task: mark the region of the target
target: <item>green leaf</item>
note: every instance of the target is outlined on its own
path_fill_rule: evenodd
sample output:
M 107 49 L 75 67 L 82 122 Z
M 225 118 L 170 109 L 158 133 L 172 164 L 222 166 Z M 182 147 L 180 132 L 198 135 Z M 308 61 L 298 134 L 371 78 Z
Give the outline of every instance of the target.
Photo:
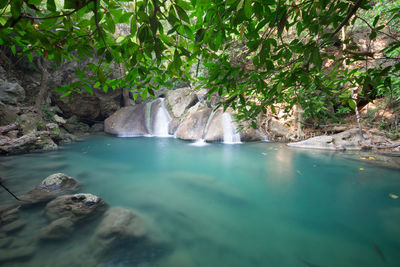
M 240 0 L 240 1 L 236 9 L 236 11 L 238 11 L 243 7 L 244 1 L 245 0 Z
M 176 5 L 175 6 L 176 10 L 180 19 L 188 23 L 190 23 L 190 20 L 184 9 L 183 10 L 180 6 Z
M 373 24 L 374 28 L 376 26 L 379 20 L 380 16 L 378 14 L 374 19 Z
M 47 0 L 47 2 L 46 6 L 49 11 L 56 11 L 56 7 L 55 2 L 54 0 Z
M 11 48 L 11 50 L 14 56 L 15 54 L 16 56 L 16 47 L 14 44 Z
M 96 82 L 93 87 L 96 88 L 97 88 L 102 84 L 100 82 Z
M 348 99 L 348 104 L 350 107 L 351 108 L 354 110 L 356 107 L 356 103 L 354 99 Z
M 11 2 L 11 11 L 12 17 L 16 19 L 17 18 L 18 18 L 20 14 L 21 14 L 23 1 L 21 0 L 14 0 L 12 1 Z
M 202 28 L 200 29 L 196 32 L 195 39 L 196 43 L 200 43 L 203 39 L 205 34 L 205 29 Z
M 374 40 L 377 36 L 377 32 L 374 30 L 370 33 L 369 38 L 370 40 Z
M 251 18 L 252 12 L 251 0 L 245 0 L 244 9 L 244 13 L 246 18 L 249 19 Z
M 83 84 L 83 86 L 86 92 L 90 93 L 88 94 L 93 94 L 93 92 L 92 88 L 88 85 L 87 84 Z
M 8 2 L 8 0 L 0 0 L 0 9 L 2 9 L 7 6 Z

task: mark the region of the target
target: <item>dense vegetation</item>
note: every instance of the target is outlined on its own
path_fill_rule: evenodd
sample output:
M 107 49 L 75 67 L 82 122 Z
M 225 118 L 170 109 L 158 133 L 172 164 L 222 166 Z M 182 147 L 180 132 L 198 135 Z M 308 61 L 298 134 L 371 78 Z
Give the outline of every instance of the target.
M 31 61 L 38 55 L 59 65 L 65 60 L 82 60 L 88 57 L 97 59 L 85 69 L 76 69 L 79 81 L 57 89 L 65 97 L 74 92 L 86 91 L 92 93 L 94 87 L 106 91 L 119 88 L 128 88 L 133 92 L 134 98 L 152 96 L 160 86 L 179 80 L 209 89 L 209 94 L 217 93 L 223 98 L 222 105 L 236 109 L 240 118 L 255 118 L 260 112 L 275 111 L 275 106 L 283 104 L 287 111 L 298 105 L 310 117 L 326 117 L 333 112 L 328 111 L 328 106 L 333 107 L 336 114 L 347 113 L 356 107 L 356 102 L 365 102 L 380 96 L 389 96 L 392 103 L 400 102 L 399 76 L 400 64 L 399 58 L 400 42 L 398 25 L 400 20 L 400 1 L 338 0 L 299 0 L 295 1 L 279 0 L 138 0 L 134 1 L 114 0 L 0 0 L 0 44 L 11 48 L 12 53 L 27 57 Z M 377 53 L 362 50 L 353 43 L 348 31 L 349 27 L 358 27 L 369 33 L 369 41 L 383 35 L 390 39 L 385 48 Z M 122 75 L 112 75 L 116 67 L 120 68 Z M 367 65 L 371 59 L 379 63 Z

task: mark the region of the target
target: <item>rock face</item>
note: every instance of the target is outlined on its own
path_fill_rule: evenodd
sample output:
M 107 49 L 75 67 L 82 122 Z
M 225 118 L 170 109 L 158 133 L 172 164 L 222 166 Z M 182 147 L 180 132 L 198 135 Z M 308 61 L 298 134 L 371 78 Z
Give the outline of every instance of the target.
M 322 149 L 333 150 L 361 150 L 363 145 L 370 143 L 370 140 L 363 140 L 359 134 L 358 128 L 354 128 L 331 136 L 321 136 L 315 137 L 302 141 L 293 143 L 289 143 L 288 146 L 306 148 Z
M 113 248 L 126 242 L 136 241 L 145 237 L 147 233 L 147 229 L 145 224 L 142 218 L 137 214 L 132 211 L 119 207 L 113 207 L 106 212 L 102 221 L 96 230 L 93 242 L 95 249 L 96 253 L 103 253 L 108 251 Z
M 73 231 L 76 225 L 76 224 L 93 219 L 102 214 L 106 208 L 106 203 L 100 198 L 91 194 L 79 193 L 81 194 L 67 195 L 60 196 L 47 204 L 45 210 L 45 216 L 51 221 L 50 224 L 42 228 L 39 232 L 39 238 L 44 239 L 58 239 L 67 238 Z
M 51 138 L 48 131 L 34 131 L 28 134 L 27 134 L 15 139 L 9 138 L 3 141 L 3 143 L 0 147 L 0 154 L 14 154 L 25 153 L 31 151 L 44 151 L 57 149 L 57 146 Z
M 196 94 L 193 93 L 190 89 L 191 88 L 180 88 L 178 89 L 172 90 L 168 92 L 166 100 L 167 104 L 167 105 L 170 109 L 174 117 L 178 118 L 182 117 L 187 110 L 198 102 L 198 98 Z
M 218 110 L 213 114 L 211 114 L 212 118 L 209 120 L 209 124 L 206 130 L 205 136 L 205 140 L 209 142 L 223 141 L 224 137 L 224 133 L 222 123 L 222 114 L 223 114 L 222 110 Z
M 206 126 L 212 110 L 208 108 L 197 112 L 190 114 L 181 124 L 178 128 L 176 134 L 177 137 L 181 139 L 188 140 L 195 140 L 202 139 L 203 137 Z
M 142 135 L 148 134 L 149 132 L 146 126 L 146 104 L 138 104 L 140 105 L 131 106 L 122 108 L 106 119 L 104 123 L 104 132 L 117 135 L 125 135 L 129 136 Z
M 46 178 L 37 186 L 33 189 L 24 194 L 21 198 L 22 199 L 30 204 L 45 202 L 55 198 L 58 196 L 71 193 L 78 191 L 81 186 L 79 182 L 65 174 L 61 173 L 57 173 L 51 175 Z
M 4 103 L 5 104 L 9 104 L 14 105 L 18 103 L 18 102 L 22 102 L 25 98 L 25 92 L 23 88 L 17 83 L 13 83 L 6 81 L 0 79 L 0 101 Z
M 85 193 L 78 193 L 80 194 L 66 195 L 60 196 L 50 202 L 46 205 L 45 212 L 45 216 L 52 221 L 61 218 L 66 218 L 75 223 L 83 221 L 89 219 L 93 218 L 99 215 L 104 211 L 106 207 L 106 203 L 100 198 L 94 195 Z

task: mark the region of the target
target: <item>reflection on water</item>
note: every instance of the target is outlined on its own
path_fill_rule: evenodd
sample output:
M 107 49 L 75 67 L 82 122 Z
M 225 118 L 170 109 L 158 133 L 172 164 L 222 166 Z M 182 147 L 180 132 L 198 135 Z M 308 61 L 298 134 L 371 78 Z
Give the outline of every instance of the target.
M 37 234 L 48 222 L 43 215 L 43 206 L 20 211 L 20 220 L 26 223 L 22 229 L 5 234 L 0 232 L 0 265 L 15 266 L 230 266 L 400 266 L 400 230 L 400 199 L 390 198 L 389 193 L 400 195 L 399 171 L 376 167 L 344 158 L 341 153 L 299 150 L 272 143 L 257 143 L 237 145 L 211 144 L 197 148 L 186 142 L 174 139 L 134 138 L 118 138 L 99 136 L 68 146 L 62 151 L 0 158 L 0 174 L 5 184 L 17 194 L 21 194 L 38 184 L 47 176 L 55 172 L 63 172 L 79 180 L 84 184 L 82 191 L 100 196 L 112 207 L 118 206 L 138 213 L 145 222 L 149 232 L 149 238 L 128 242 L 113 247 L 105 254 L 96 254 L 95 234 L 102 218 L 80 224 L 69 237 L 60 241 L 39 241 Z M 6 192 L 0 190 L 0 198 L 2 205 L 13 202 Z

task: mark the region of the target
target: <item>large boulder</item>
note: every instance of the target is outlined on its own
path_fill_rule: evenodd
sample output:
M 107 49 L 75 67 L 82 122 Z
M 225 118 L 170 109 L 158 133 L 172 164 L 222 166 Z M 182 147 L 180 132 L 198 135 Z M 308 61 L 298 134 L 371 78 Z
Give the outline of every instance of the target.
M 146 104 L 140 104 L 132 106 L 124 107 L 120 109 L 112 115 L 105 120 L 104 125 L 104 132 L 112 134 L 126 136 L 145 135 L 149 133 L 146 120 L 147 106 Z
M 25 90 L 17 83 L 13 83 L 6 81 L 0 79 L 0 101 L 6 104 L 15 105 L 20 102 L 22 102 L 25 98 Z
M 0 147 L 0 154 L 14 154 L 25 153 L 33 151 L 45 151 L 54 150 L 58 148 L 58 147 L 50 137 L 50 132 L 46 131 L 34 131 L 30 133 L 14 139 L 12 138 L 8 138 Z
M 17 118 L 18 108 L 15 108 L 17 107 L 7 105 L 0 101 L 0 125 L 7 125 L 16 121 Z
M 223 141 L 224 137 L 224 131 L 222 123 L 222 118 L 223 112 L 222 110 L 218 110 L 210 116 L 213 116 L 210 120 L 206 130 L 205 136 L 205 140 L 209 142 Z
M 46 202 L 57 197 L 61 195 L 68 194 L 78 191 L 81 186 L 79 182 L 67 175 L 62 173 L 56 173 L 49 176 L 42 181 L 39 185 L 27 192 L 23 195 L 21 197 L 24 201 L 30 204 L 40 203 L 42 202 Z
M 106 203 L 99 197 L 91 194 L 83 193 L 68 195 L 62 195 L 51 201 L 46 205 L 45 211 L 45 215 L 48 219 L 52 221 L 56 220 L 60 218 L 68 218 L 71 222 L 75 223 L 83 221 L 94 218 L 98 216 L 105 211 Z
M 23 133 L 24 134 L 28 134 L 34 131 L 39 130 L 45 127 L 45 123 L 40 115 L 36 113 L 32 112 L 27 112 L 18 117 L 17 122 L 18 122 Z
M 186 140 L 195 140 L 202 139 L 203 137 L 206 126 L 212 110 L 210 108 L 206 108 L 198 111 L 189 115 L 180 125 L 177 130 L 176 135 L 178 138 Z
M 371 143 L 369 139 L 364 140 L 359 134 L 359 128 L 354 128 L 343 132 L 329 136 L 323 135 L 325 136 L 319 136 L 315 137 L 299 142 L 289 143 L 288 146 L 304 148 L 322 149 L 331 150 L 359 150 L 363 149 L 363 146 Z
M 172 113 L 174 117 L 179 118 L 183 116 L 189 108 L 193 106 L 198 102 L 199 102 L 197 95 L 190 90 L 191 89 L 187 87 L 185 88 L 181 88 L 169 91 L 166 98 L 167 106 L 170 110 Z
M 132 211 L 119 207 L 113 207 L 108 210 L 105 214 L 103 219 L 98 227 L 97 227 L 94 238 L 93 243 L 96 249 L 95 248 L 96 253 L 103 253 L 108 251 L 114 248 L 119 245 L 123 244 L 127 242 L 134 242 L 145 237 L 147 234 L 147 228 L 143 219 L 139 215 Z

